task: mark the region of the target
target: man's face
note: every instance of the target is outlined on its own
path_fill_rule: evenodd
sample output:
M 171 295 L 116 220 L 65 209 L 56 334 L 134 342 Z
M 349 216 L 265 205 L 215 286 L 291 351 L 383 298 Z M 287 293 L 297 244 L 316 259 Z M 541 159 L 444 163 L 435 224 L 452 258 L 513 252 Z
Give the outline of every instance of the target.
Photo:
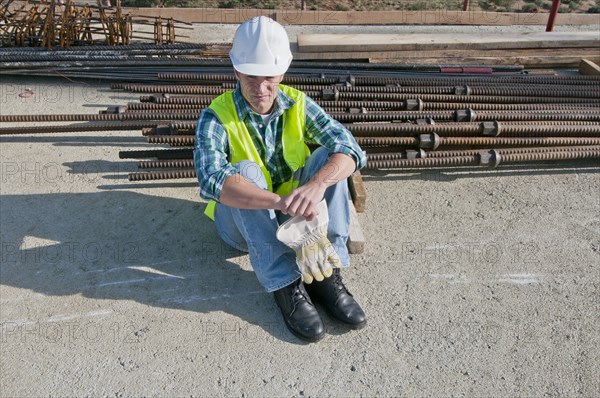
M 246 75 L 235 70 L 234 69 L 235 76 L 239 80 L 243 97 L 245 98 L 252 110 L 259 114 L 269 114 L 277 97 L 279 84 L 283 79 L 283 75 L 277 76 L 258 76 Z

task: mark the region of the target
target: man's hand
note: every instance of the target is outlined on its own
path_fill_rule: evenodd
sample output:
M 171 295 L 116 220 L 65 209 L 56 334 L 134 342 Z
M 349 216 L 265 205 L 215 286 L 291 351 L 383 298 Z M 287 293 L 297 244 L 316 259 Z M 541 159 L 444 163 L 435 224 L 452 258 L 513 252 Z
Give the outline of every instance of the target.
M 290 195 L 282 197 L 280 204 L 282 213 L 292 216 L 302 216 L 308 221 L 312 220 L 318 214 L 317 205 L 323 198 L 325 190 L 327 186 L 312 181 L 294 190 Z
M 283 213 L 292 216 L 303 216 L 309 221 L 318 215 L 317 205 L 324 197 L 325 190 L 330 186 L 348 177 L 354 172 L 356 165 L 354 161 L 350 156 L 339 153 L 331 155 L 327 163 L 304 185 L 296 189 L 289 195 L 283 197 L 279 204 L 279 210 Z

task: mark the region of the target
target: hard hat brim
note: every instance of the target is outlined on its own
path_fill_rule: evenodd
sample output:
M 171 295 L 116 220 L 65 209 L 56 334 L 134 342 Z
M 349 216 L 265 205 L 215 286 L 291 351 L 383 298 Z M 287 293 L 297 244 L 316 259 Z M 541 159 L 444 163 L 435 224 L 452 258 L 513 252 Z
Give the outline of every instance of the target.
M 268 65 L 247 63 L 237 64 L 233 61 L 233 66 L 237 71 L 246 75 L 257 76 L 279 76 L 285 74 L 289 67 L 291 63 L 291 56 L 288 63 L 279 65 Z

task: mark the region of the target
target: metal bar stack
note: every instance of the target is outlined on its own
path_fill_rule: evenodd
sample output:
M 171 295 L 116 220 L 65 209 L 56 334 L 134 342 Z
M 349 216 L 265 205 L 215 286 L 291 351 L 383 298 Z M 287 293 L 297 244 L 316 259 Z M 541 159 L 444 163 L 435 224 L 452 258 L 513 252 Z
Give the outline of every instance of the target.
M 182 22 L 158 17 L 133 17 L 129 14 L 122 12 L 121 1 L 116 0 L 116 7 L 104 7 L 102 0 L 97 0 L 97 5 L 76 6 L 73 0 L 54 0 L 17 2 L 13 0 L 0 0 L 0 47 L 41 47 L 49 49 L 96 44 L 104 44 L 112 46 L 129 44 L 132 39 L 152 40 L 155 44 L 174 43 L 178 37 L 176 30 L 182 28 Z M 145 25 L 154 27 L 152 33 L 137 28 Z
M 504 74 L 476 76 L 433 75 L 414 73 L 401 77 L 369 76 L 314 77 L 297 75 L 287 76 L 284 83 L 302 89 L 335 118 L 346 126 L 367 153 L 368 158 L 367 169 L 388 169 L 459 166 L 497 166 L 504 163 L 554 161 L 600 158 L 600 80 L 597 76 Z M 195 137 L 196 118 L 215 96 L 234 87 L 233 77 L 228 75 L 161 74 L 160 79 L 173 80 L 172 84 L 157 85 L 135 84 L 114 84 L 113 89 L 144 93 L 159 93 L 140 97 L 140 101 L 115 110 L 122 118 L 161 119 L 156 126 L 142 129 L 150 144 L 167 145 L 175 149 L 121 152 L 120 157 L 140 159 L 138 167 L 144 171 L 129 174 L 130 181 L 187 178 L 195 177 L 192 155 Z
M 283 83 L 303 90 L 336 119 L 350 130 L 369 158 L 366 169 L 388 169 L 462 167 L 496 167 L 505 163 L 570 161 L 567 165 L 582 166 L 573 160 L 600 158 L 600 77 L 570 74 L 532 75 L 521 73 L 503 73 L 460 75 L 417 72 L 345 75 L 321 74 L 306 71 L 287 74 Z M 200 114 L 218 94 L 236 87 L 232 73 L 208 74 L 161 73 L 156 78 L 164 84 L 114 83 L 112 89 L 141 93 L 140 101 L 110 108 L 98 115 L 34 115 L 0 116 L 0 122 L 45 122 L 76 121 L 88 123 L 47 128 L 36 127 L 0 128 L 0 134 L 72 131 L 140 130 L 152 148 L 140 151 L 120 151 L 120 158 L 138 159 L 141 171 L 128 174 L 131 181 L 194 178 L 193 157 L 196 122 Z

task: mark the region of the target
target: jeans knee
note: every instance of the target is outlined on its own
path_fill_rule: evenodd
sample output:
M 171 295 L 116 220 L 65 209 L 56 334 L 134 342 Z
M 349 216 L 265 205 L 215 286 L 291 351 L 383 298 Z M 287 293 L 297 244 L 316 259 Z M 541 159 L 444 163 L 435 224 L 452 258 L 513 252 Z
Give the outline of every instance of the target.
M 236 164 L 237 167 L 241 176 L 252 183 L 263 189 L 268 189 L 266 179 L 259 165 L 255 162 L 248 160 L 242 160 Z

